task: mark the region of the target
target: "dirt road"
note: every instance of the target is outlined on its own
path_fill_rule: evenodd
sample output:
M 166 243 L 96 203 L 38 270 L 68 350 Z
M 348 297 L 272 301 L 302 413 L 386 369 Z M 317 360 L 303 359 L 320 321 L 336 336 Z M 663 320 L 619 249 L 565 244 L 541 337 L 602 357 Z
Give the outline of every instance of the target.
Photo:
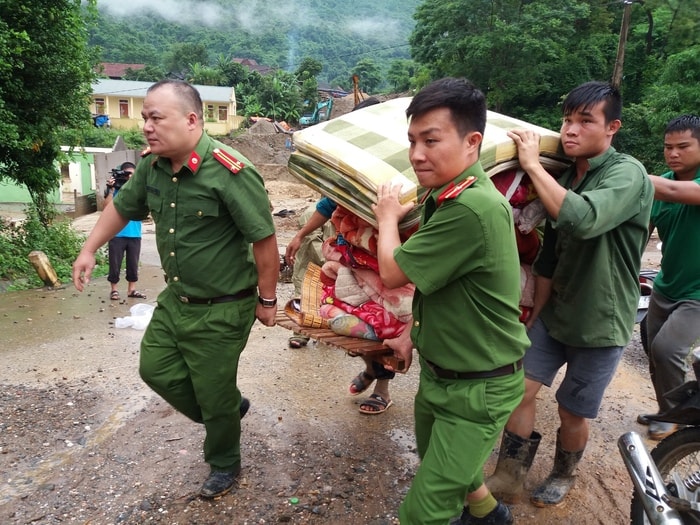
M 255 325 L 240 367 L 240 386 L 253 405 L 243 422 L 243 470 L 237 489 L 215 501 L 202 501 L 195 494 L 209 470 L 200 457 L 204 430 L 176 413 L 142 384 L 137 371 L 140 330 L 114 328 L 114 318 L 127 316 L 134 300 L 118 302 L 108 300 L 109 285 L 103 278 L 79 295 L 71 286 L 52 292 L 40 290 L 3 294 L 0 303 L 0 524 L 110 524 L 114 523 L 215 524 L 311 523 L 384 525 L 397 523 L 397 509 L 417 466 L 412 429 L 412 398 L 417 386 L 417 367 L 392 382 L 393 407 L 379 417 L 358 414 L 359 399 L 347 395 L 348 382 L 361 368 L 360 362 L 336 349 L 314 344 L 300 350 L 287 349 L 288 330 Z M 654 408 L 654 397 L 636 335 L 608 392 L 600 417 L 592 424 L 591 441 L 580 467 L 577 485 L 561 509 L 537 509 L 526 503 L 512 507 L 518 524 L 624 524 L 632 488 L 616 448 L 616 438 L 629 429 L 643 430 L 634 421 L 637 413 Z M 551 465 L 557 420 L 553 391 L 542 389 L 537 427 L 544 437 L 528 481 L 530 488 L 545 478 Z M 145 290 L 152 304 L 164 282 L 152 246 L 153 227 L 146 224 L 139 290 Z M 274 208 L 300 211 L 317 196 L 304 186 L 279 180 L 269 185 Z M 276 219 L 281 250 L 296 230 L 295 216 Z M 278 292 L 282 303 L 293 295 L 291 285 L 280 282 Z M 659 261 L 652 244 L 644 265 L 651 268 Z

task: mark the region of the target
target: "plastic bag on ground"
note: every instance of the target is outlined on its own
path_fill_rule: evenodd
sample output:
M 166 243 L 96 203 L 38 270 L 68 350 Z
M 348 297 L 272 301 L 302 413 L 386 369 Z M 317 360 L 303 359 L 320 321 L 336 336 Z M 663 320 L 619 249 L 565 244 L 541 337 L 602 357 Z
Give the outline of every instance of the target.
M 115 328 L 124 328 L 131 327 L 137 330 L 144 330 L 147 326 L 152 316 L 155 306 L 147 303 L 138 303 L 131 307 L 130 310 L 131 316 L 118 318 L 115 319 Z

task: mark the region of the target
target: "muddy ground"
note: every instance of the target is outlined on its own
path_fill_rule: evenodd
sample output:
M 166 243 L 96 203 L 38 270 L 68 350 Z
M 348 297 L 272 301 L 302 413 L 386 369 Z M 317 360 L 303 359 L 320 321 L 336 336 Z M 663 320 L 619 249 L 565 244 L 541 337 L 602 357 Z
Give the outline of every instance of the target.
M 253 404 L 242 425 L 243 470 L 237 487 L 229 494 L 209 502 L 195 495 L 209 471 L 201 456 L 203 429 L 175 412 L 141 383 L 137 368 L 141 330 L 114 328 L 114 318 L 128 316 L 136 300 L 109 301 L 109 284 L 102 277 L 80 295 L 69 285 L 55 291 L 39 290 L 1 294 L 0 305 L 0 524 L 254 524 L 290 523 L 374 525 L 397 524 L 397 509 L 417 467 L 412 422 L 412 398 L 417 386 L 417 367 L 392 381 L 393 406 L 382 416 L 362 416 L 357 409 L 362 398 L 347 395 L 348 382 L 361 368 L 360 360 L 318 343 L 299 350 L 287 349 L 288 331 L 280 327 L 266 328 L 256 322 L 240 365 L 240 387 Z M 627 519 L 632 486 L 617 450 L 616 439 L 627 430 L 644 431 L 635 421 L 636 414 L 655 408 L 645 360 L 636 332 L 608 393 L 598 419 L 592 423 L 591 440 L 579 468 L 577 484 L 562 508 L 538 509 L 525 502 L 512 508 L 518 524 L 622 524 Z M 296 230 L 296 217 L 319 196 L 290 178 L 279 159 L 284 136 L 262 133 L 237 140 L 239 149 L 261 166 L 275 210 L 295 210 L 290 217 L 275 217 L 281 253 Z M 546 477 L 551 466 L 557 423 L 556 404 L 551 389 L 541 390 L 537 427 L 544 437 L 526 486 L 532 488 Z M 153 304 L 164 283 L 154 248 L 153 225 L 145 223 L 140 288 L 149 298 L 142 302 Z M 659 255 L 652 240 L 643 267 L 657 267 Z M 280 282 L 277 291 L 282 305 L 294 294 L 291 284 Z M 75 220 L 76 229 L 89 231 L 95 216 Z M 493 456 L 486 468 L 489 473 L 495 464 Z

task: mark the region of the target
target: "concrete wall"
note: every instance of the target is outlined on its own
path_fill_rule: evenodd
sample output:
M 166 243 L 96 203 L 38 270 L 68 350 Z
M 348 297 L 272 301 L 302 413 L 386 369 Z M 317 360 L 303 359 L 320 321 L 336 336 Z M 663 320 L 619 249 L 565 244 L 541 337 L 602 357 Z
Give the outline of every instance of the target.
M 70 155 L 71 160 L 68 164 L 61 166 L 57 163 L 56 168 L 61 174 L 59 188 L 49 194 L 49 201 L 68 211 L 74 209 L 76 216 L 103 208 L 104 204 L 103 195 L 107 180 L 112 175 L 111 170 L 116 168 L 126 161 L 137 163 L 140 158 L 139 153 L 133 150 L 120 149 L 116 151 L 108 148 L 91 148 L 84 151 L 75 151 Z M 32 203 L 31 196 L 25 185 L 6 180 L 0 182 L 0 204 L 21 205 Z M 123 148 L 123 142 L 118 142 L 114 148 Z M 64 146 L 63 151 L 68 152 L 68 148 Z

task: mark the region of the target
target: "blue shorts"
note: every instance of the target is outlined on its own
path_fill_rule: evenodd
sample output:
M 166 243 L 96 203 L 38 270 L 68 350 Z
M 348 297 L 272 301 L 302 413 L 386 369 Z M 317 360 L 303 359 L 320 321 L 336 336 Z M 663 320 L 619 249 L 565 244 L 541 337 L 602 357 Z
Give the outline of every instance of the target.
M 531 344 L 524 357 L 525 376 L 550 388 L 560 368 L 566 363 L 565 375 L 556 393 L 557 402 L 566 410 L 578 416 L 590 419 L 597 417 L 605 390 L 611 381 L 621 358 L 624 347 L 619 346 L 590 348 L 569 346 L 552 338 L 543 322 L 538 318 L 528 332 Z

